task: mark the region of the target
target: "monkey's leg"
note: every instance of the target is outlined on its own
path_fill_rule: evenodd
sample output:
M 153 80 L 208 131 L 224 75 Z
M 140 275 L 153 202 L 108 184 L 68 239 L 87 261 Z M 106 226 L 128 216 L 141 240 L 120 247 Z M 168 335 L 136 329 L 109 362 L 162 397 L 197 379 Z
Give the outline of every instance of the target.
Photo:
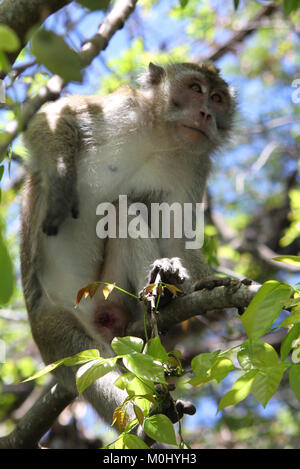
M 217 287 L 223 286 L 235 290 L 239 288 L 241 284 L 247 285 L 251 285 L 252 281 L 251 280 L 246 278 L 242 280 L 237 279 L 229 277 L 208 276 L 208 277 L 201 278 L 203 279 L 197 281 L 194 285 L 194 290 L 197 291 L 204 289 L 211 290 Z
M 218 287 L 224 287 L 229 289 L 229 291 L 234 292 L 238 290 L 242 284 L 247 285 L 252 285 L 252 280 L 246 278 L 242 280 L 237 279 L 229 277 L 208 276 L 201 279 L 194 284 L 194 291 L 198 291 L 204 289 L 211 290 Z M 244 313 L 245 308 L 238 308 L 238 312 L 240 315 Z

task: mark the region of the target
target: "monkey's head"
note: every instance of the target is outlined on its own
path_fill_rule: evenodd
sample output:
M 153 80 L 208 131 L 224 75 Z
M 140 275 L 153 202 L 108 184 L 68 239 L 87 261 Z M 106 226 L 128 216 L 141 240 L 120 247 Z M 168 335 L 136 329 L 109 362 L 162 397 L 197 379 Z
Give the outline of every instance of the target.
M 187 144 L 198 147 L 206 151 L 211 151 L 221 145 L 228 137 L 232 128 L 235 108 L 235 101 L 233 92 L 229 86 L 221 77 L 217 68 L 210 63 L 199 65 L 188 63 L 174 63 L 163 67 L 150 63 L 147 72 L 141 77 L 140 82 L 142 89 L 153 102 L 154 110 L 159 122 L 166 123 L 176 140 L 180 140 L 183 144 Z

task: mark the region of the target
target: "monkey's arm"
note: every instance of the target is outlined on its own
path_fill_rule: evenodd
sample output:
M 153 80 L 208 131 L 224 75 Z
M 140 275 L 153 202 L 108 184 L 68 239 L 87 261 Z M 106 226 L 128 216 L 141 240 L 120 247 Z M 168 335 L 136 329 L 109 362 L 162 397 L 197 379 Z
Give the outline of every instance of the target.
M 43 231 L 48 235 L 56 235 L 61 224 L 69 214 L 74 218 L 78 218 L 78 199 L 76 185 L 77 178 L 76 169 L 76 158 L 80 144 L 79 130 L 74 113 L 66 111 L 59 113 L 51 113 L 51 104 L 48 111 L 38 113 L 32 121 L 24 135 L 24 139 L 31 153 L 30 171 L 38 174 L 41 188 L 41 197 L 45 196 L 46 204 L 46 210 L 42 226 Z

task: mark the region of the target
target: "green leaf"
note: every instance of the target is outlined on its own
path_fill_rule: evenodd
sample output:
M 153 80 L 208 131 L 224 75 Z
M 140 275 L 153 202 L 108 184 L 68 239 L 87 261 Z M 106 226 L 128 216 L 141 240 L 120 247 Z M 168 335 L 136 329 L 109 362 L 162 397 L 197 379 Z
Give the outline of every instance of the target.
M 286 318 L 281 322 L 280 327 L 288 327 L 295 324 L 300 322 L 300 313 L 295 313 Z
M 260 340 L 246 340 L 241 346 L 241 348 L 237 355 L 238 360 L 242 368 L 248 370 L 254 368 L 263 368 L 267 366 L 275 366 L 278 362 L 278 357 L 277 353 L 273 347 L 267 343 L 263 342 Z
M 189 382 L 190 385 L 198 386 L 206 383 L 214 379 L 218 382 L 222 381 L 228 374 L 229 372 L 234 371 L 235 367 L 230 359 L 225 357 L 218 357 L 216 363 L 208 370 L 206 372 L 192 378 Z
M 220 401 L 218 408 L 218 412 L 227 406 L 234 405 L 245 399 L 251 392 L 252 385 L 255 378 L 259 370 L 251 370 L 247 372 L 235 382 L 231 390 L 224 395 Z
M 92 384 L 98 379 L 102 377 L 112 370 L 116 366 L 116 362 L 119 357 L 114 357 L 107 359 L 101 358 L 93 360 L 82 366 L 78 369 L 76 376 L 76 385 L 80 395 L 86 388 Z
M 68 366 L 72 366 L 87 362 L 96 358 L 99 357 L 99 351 L 96 349 L 91 349 L 79 353 L 75 355 L 57 360 L 57 361 L 48 365 L 40 370 L 30 377 L 23 381 L 26 382 L 40 377 L 52 371 L 59 366 L 64 365 Z
M 31 376 L 23 381 L 21 382 L 25 382 L 36 379 L 52 371 L 59 366 L 63 364 L 63 360 L 65 359 L 61 359 L 49 365 L 48 365 L 35 373 Z
M 114 384 L 116 386 L 120 389 L 124 390 L 128 388 L 127 387 L 132 379 L 134 378 L 134 375 L 132 373 L 128 372 L 129 373 L 125 373 L 118 377 Z
M 192 359 L 191 364 L 193 371 L 195 375 L 205 375 L 207 372 L 213 365 L 216 361 L 217 358 L 220 353 L 220 350 L 218 350 L 212 353 L 202 353 L 196 356 Z
M 120 435 L 120 436 L 115 442 L 107 447 L 107 448 L 112 449 L 149 449 L 149 446 L 141 439 L 135 435 L 131 434 L 124 433 Z
M 258 401 L 265 407 L 266 405 L 277 389 L 281 381 L 284 372 L 286 368 L 286 364 L 278 363 L 277 365 L 265 368 L 264 372 L 259 372 L 254 379 L 251 391 L 253 392 L 254 398 Z
M 279 256 L 272 259 L 273 260 L 283 262 L 294 265 L 299 265 L 300 263 L 300 256 L 295 256 L 289 255 L 291 256 Z
M 10 71 L 11 67 L 11 66 L 7 58 L 6 54 L 2 51 L 0 49 L 0 70 L 2 70 L 7 73 Z
M 110 2 L 110 0 L 76 0 L 78 4 L 79 3 L 86 8 L 88 8 L 93 11 L 100 10 L 105 10 L 107 9 Z
M 237 10 L 239 6 L 239 0 L 234 0 L 234 9 Z
M 137 377 L 134 377 L 128 384 L 126 390 L 127 388 L 128 393 L 134 395 L 146 395 L 150 393 L 154 393 L 155 391 L 154 383 L 151 381 L 143 381 Z
M 135 376 L 127 385 L 126 389 L 129 395 L 132 396 L 132 400 L 138 403 L 141 408 L 148 413 L 151 406 L 151 402 L 153 402 L 153 395 L 155 392 L 154 383 L 149 380 L 145 382 Z M 133 397 L 137 395 L 139 397 Z
M 114 351 L 119 355 L 125 355 L 135 351 L 136 352 L 141 352 L 143 348 L 144 342 L 143 340 L 137 337 L 127 336 L 125 337 L 116 337 L 112 340 L 111 345 Z
M 31 42 L 31 52 L 36 58 L 38 62 L 46 66 L 52 73 L 60 75 L 65 82 L 74 81 L 82 81 L 81 70 L 81 63 L 80 58 L 77 53 L 68 46 L 63 39 L 63 38 L 50 31 L 44 29 L 40 29 L 33 35 Z
M 6 304 L 10 299 L 12 295 L 14 287 L 14 278 L 13 265 L 4 239 L 0 231 L 0 304 Z
M 144 430 L 147 435 L 154 440 L 168 444 L 177 445 L 175 433 L 173 425 L 170 419 L 166 416 L 162 414 L 157 414 L 152 416 L 145 419 L 144 426 Z
M 235 367 L 230 359 L 225 357 L 223 358 L 219 358 L 216 364 L 212 367 L 211 371 L 211 375 L 212 379 L 216 379 L 217 382 L 221 382 L 229 373 L 235 369 Z
M 0 24 L 0 49 L 1 51 L 12 52 L 17 50 L 20 46 L 20 41 L 17 35 L 11 28 L 4 24 Z
M 100 357 L 99 350 L 97 349 L 90 349 L 78 353 L 72 356 L 64 358 L 63 360 L 63 364 L 67 366 L 73 366 L 85 363 L 88 361 L 94 360 L 99 358 Z
M 164 373 L 164 369 L 160 362 L 155 361 L 151 356 L 143 354 L 136 352 L 123 356 L 123 362 L 126 368 L 137 376 L 141 378 L 155 382 L 166 383 Z
M 188 4 L 189 0 L 179 0 L 180 5 L 182 9 L 185 8 L 186 5 Z
M 293 363 L 295 363 L 295 364 L 300 362 L 300 351 L 299 338 L 298 341 L 298 345 L 293 348 L 293 350 L 291 358 Z
M 298 365 L 292 365 L 289 371 L 289 382 L 290 386 L 298 400 L 300 403 L 300 365 L 296 364 Z
M 287 357 L 292 347 L 293 342 L 300 337 L 300 323 L 296 323 L 290 330 L 283 340 L 281 344 L 280 352 L 281 360 L 284 361 Z
M 300 0 L 283 0 L 283 8 L 285 16 L 287 16 L 294 11 L 296 11 L 300 6 Z
M 283 283 L 272 280 L 264 283 L 250 303 L 246 310 L 241 317 L 241 321 L 246 332 L 249 338 L 256 339 L 265 334 L 269 329 L 278 316 L 283 307 L 285 302 L 289 299 L 292 290 L 290 286 L 284 283 Z
M 142 426 L 144 421 L 144 414 L 142 409 L 138 406 L 134 404 L 133 407 L 136 417 L 140 425 Z
M 162 344 L 159 337 L 153 337 L 147 344 L 146 349 L 146 353 L 156 359 L 162 362 L 162 363 L 167 362 L 169 358 L 168 354 Z

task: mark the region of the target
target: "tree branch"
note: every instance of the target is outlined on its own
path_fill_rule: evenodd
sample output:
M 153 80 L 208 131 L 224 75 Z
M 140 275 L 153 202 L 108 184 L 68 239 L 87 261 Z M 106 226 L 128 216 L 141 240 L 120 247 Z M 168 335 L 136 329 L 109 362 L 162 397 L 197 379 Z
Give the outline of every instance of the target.
M 20 40 L 20 46 L 18 50 L 7 54 L 8 61 L 12 65 L 23 48 L 29 39 L 28 35 L 32 27 L 40 24 L 46 20 L 46 18 L 66 5 L 71 2 L 68 0 L 8 0 L 3 0 L 0 6 L 0 24 L 4 24 L 10 27 L 16 33 Z M 5 72 L 1 71 L 0 76 L 2 80 L 5 76 Z
M 213 62 L 223 57 L 226 53 L 231 52 L 235 50 L 238 44 L 242 43 L 246 38 L 258 29 L 261 25 L 261 23 L 264 18 L 272 16 L 275 12 L 279 10 L 280 5 L 277 3 L 271 3 L 262 7 L 261 9 L 254 18 L 250 20 L 248 24 L 241 30 L 237 32 L 227 41 L 215 51 L 209 55 L 206 59 Z
M 178 297 L 166 306 L 162 308 L 158 317 L 158 329 L 161 331 L 167 331 L 174 325 L 198 315 L 204 315 L 208 311 L 218 309 L 222 310 L 233 307 L 242 308 L 247 306 L 255 295 L 261 285 L 257 284 L 247 286 L 239 283 L 236 288 L 224 287 L 217 287 L 212 290 L 205 290 L 197 291 L 182 297 Z M 144 325 L 143 318 L 133 323 L 127 329 L 125 334 L 129 335 L 144 337 Z
M 50 389 L 43 393 L 31 408 L 18 423 L 12 433 L 0 439 L 0 449 L 31 449 L 38 448 L 38 443 L 43 436 L 53 424 L 56 419 L 66 406 L 69 405 L 76 396 L 71 394 L 58 384 L 56 384 Z

